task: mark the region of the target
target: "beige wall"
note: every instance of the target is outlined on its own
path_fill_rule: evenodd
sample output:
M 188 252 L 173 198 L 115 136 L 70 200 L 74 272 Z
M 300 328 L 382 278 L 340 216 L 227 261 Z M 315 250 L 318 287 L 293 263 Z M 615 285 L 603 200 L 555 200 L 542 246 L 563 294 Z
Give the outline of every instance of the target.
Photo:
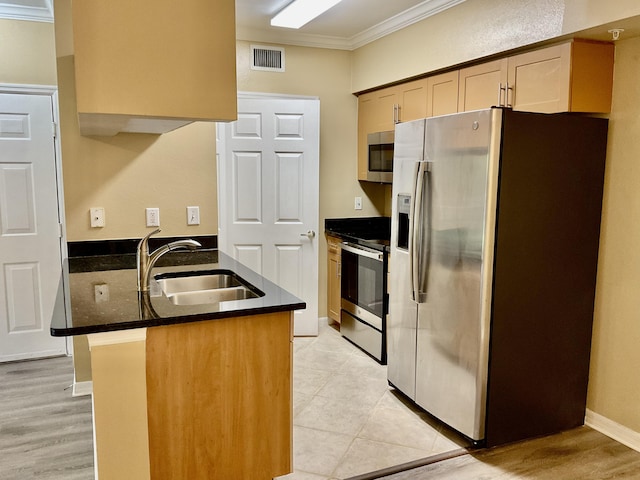
M 352 91 L 356 92 L 401 79 L 433 71 L 558 36 L 561 32 L 563 11 L 563 0 L 538 0 L 534 1 L 510 0 L 467 0 L 461 4 L 367 45 L 353 52 L 353 66 Z
M 70 0 L 55 0 L 57 66 L 58 70 L 63 169 L 67 237 L 69 241 L 128 238 L 139 238 L 153 230 L 145 225 L 145 207 L 156 207 L 160 208 L 161 237 L 217 234 L 217 207 L 215 149 L 215 123 L 196 123 L 163 135 L 131 134 L 119 134 L 113 137 L 88 137 L 80 135 L 76 115 L 75 88 Z M 91 228 L 89 210 L 92 206 L 105 208 L 106 227 L 102 228 Z M 200 206 L 201 225 L 187 226 L 186 206 Z
M 237 42 L 237 61 L 238 91 L 317 96 L 320 100 L 320 219 L 347 216 L 362 216 L 379 215 L 384 207 L 381 189 L 363 192 L 362 185 L 356 179 L 357 98 L 350 93 L 351 71 L 351 55 L 348 51 L 289 46 L 285 46 L 286 72 L 281 73 L 250 70 L 250 42 Z M 355 195 L 363 196 L 363 211 L 353 211 Z
M 640 433 L 640 322 L 638 318 L 640 310 L 640 296 L 637 289 L 640 284 L 640 221 L 640 189 L 640 142 L 640 83 L 640 36 L 616 43 L 616 57 L 612 112 L 610 116 L 610 122 L 601 241 L 588 405 L 592 411 Z
M 54 27 L 52 23 L 34 22 L 0 19 L 0 83 L 19 84 L 57 85 L 56 72 L 54 34 Z
M 582 31 L 618 20 L 640 15 L 640 3 L 636 0 L 618 0 L 614 2 L 604 2 L 600 0 L 467 0 L 461 4 L 362 47 L 353 52 L 352 92 L 357 92 L 399 80 L 453 66 L 460 63 L 471 61 Z

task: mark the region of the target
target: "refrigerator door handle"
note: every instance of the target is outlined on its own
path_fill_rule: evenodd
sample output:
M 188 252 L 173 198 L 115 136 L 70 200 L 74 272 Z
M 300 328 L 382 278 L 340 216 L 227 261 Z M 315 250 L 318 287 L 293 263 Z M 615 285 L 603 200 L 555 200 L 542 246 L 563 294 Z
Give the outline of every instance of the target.
M 423 278 L 422 269 L 426 267 L 426 262 L 421 257 L 422 248 L 419 247 L 425 239 L 420 239 L 420 234 L 423 230 L 424 215 L 423 208 L 423 201 L 425 178 L 429 170 L 428 162 L 418 162 L 414 195 L 414 200 L 412 220 L 412 232 L 409 249 L 410 255 L 410 266 L 412 293 L 412 299 L 417 303 L 424 303 L 426 298 L 426 291 L 421 291 L 420 278 Z

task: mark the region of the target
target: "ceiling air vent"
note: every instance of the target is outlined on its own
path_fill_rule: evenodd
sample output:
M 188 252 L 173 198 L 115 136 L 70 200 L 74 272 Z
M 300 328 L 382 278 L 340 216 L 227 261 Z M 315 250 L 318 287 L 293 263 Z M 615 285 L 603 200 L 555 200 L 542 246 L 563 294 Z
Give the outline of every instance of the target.
M 251 69 L 256 70 L 284 72 L 285 70 L 284 48 L 264 46 L 251 45 L 252 64 Z

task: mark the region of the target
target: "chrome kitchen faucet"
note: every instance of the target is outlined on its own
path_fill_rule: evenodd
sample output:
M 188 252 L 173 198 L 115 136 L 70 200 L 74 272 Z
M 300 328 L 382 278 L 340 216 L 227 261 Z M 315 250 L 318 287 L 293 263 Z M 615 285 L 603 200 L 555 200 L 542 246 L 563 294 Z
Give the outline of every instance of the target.
M 160 247 L 152 253 L 149 253 L 148 242 L 149 238 L 153 235 L 159 233 L 162 229 L 156 229 L 144 237 L 138 244 L 136 253 L 138 280 L 138 292 L 149 292 L 149 282 L 152 268 L 160 257 L 171 251 L 181 249 L 187 249 L 194 250 L 202 245 L 197 241 L 190 239 L 184 239 L 169 243 Z

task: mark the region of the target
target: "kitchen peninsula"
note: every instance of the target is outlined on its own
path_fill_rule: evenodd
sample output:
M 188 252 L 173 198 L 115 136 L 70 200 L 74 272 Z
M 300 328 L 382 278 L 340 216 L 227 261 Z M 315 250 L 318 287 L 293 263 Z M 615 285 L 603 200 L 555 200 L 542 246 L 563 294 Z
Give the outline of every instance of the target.
M 137 292 L 135 268 L 100 269 L 91 263 L 75 266 L 69 276 L 72 317 L 65 323 L 52 323 L 51 335 L 62 336 L 88 334 L 92 365 L 96 472 L 101 480 L 128 478 L 143 479 L 186 478 L 195 479 L 270 478 L 292 472 L 292 326 L 294 310 L 305 308 L 305 303 L 222 253 L 216 251 L 176 254 L 176 258 L 203 258 L 202 263 L 170 265 L 153 269 L 156 278 L 222 274 L 238 276 L 254 293 L 253 298 L 186 305 L 157 289 L 148 295 Z

